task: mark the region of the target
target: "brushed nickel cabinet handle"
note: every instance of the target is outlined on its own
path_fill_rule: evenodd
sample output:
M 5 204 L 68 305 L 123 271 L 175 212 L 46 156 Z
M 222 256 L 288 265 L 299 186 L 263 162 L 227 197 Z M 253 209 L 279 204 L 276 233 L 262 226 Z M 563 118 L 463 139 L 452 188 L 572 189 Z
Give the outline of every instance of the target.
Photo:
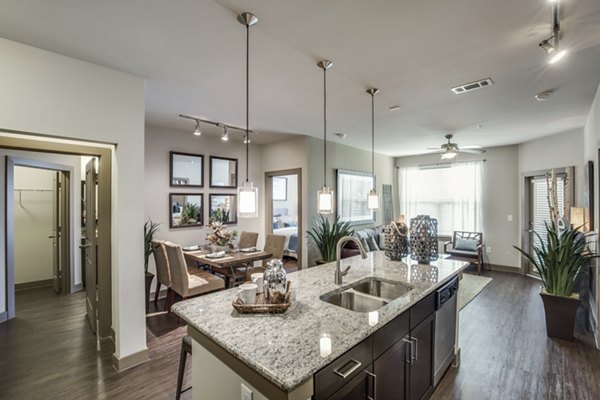
M 368 375 L 373 378 L 373 397 L 367 397 L 368 400 L 376 400 L 376 386 L 377 382 L 376 378 L 377 378 L 376 374 L 374 374 L 366 370 L 364 372 Z
M 351 359 L 350 361 L 342 366 L 343 367 L 349 364 L 350 363 L 354 363 L 354 365 L 346 371 L 342 372 L 338 369 L 340 368 L 334 370 L 333 372 L 344 379 L 346 378 L 359 368 L 362 364 L 362 363 L 357 360 Z

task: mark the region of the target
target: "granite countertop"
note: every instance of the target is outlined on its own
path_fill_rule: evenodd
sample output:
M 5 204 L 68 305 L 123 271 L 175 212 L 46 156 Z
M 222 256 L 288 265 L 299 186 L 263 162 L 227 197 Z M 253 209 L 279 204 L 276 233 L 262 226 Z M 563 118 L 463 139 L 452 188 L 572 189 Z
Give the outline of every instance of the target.
M 466 267 L 468 263 L 443 259 L 424 265 L 387 260 L 382 251 L 368 253 L 367 260 L 357 256 L 343 260 L 342 266 L 353 265 L 348 274 L 344 278 L 344 287 L 365 277 L 374 276 L 410 284 L 416 287 L 407 294 L 391 302 L 377 311 L 369 313 L 359 313 L 326 303 L 318 298 L 324 294 L 340 288 L 334 281 L 335 262 L 288 274 L 288 280 L 292 282 L 294 304 L 283 314 L 239 314 L 232 308 L 232 302 L 237 294 L 237 289 L 231 289 L 177 303 L 172 310 L 189 324 L 266 378 L 284 391 L 291 391 L 312 376 L 320 369 L 357 344 L 440 286 Z M 329 342 L 328 336 L 331 350 L 320 345 Z

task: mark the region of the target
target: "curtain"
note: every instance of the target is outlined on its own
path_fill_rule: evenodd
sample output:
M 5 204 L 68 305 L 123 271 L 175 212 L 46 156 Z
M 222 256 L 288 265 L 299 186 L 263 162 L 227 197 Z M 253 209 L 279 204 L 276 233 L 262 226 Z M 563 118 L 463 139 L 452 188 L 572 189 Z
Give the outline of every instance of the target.
M 483 228 L 481 204 L 482 190 L 482 176 L 483 162 L 479 161 L 448 164 L 448 166 L 432 168 L 413 167 L 399 168 L 399 193 L 401 214 L 405 215 L 407 223 L 414 217 L 421 214 L 430 215 L 438 220 L 438 234 L 442 236 L 451 236 L 454 231 L 466 231 L 481 232 Z

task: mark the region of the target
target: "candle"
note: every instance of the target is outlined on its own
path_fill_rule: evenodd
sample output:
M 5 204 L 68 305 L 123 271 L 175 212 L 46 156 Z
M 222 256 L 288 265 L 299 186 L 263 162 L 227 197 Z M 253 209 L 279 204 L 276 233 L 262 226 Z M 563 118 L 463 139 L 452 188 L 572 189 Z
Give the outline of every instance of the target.
M 328 336 L 330 335 L 325 335 L 320 338 L 320 354 L 322 358 L 326 357 L 330 355 L 332 351 L 332 344 L 331 337 Z

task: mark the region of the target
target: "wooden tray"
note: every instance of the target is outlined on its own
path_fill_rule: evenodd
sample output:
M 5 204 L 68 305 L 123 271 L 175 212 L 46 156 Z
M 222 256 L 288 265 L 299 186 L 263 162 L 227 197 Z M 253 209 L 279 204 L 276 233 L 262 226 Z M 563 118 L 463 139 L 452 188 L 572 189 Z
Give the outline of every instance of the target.
M 284 313 L 289 308 L 291 304 L 290 300 L 291 296 L 291 282 L 288 281 L 285 295 L 282 303 L 277 303 L 273 304 L 269 303 L 264 294 L 257 294 L 255 304 L 244 304 L 239 297 L 236 297 L 232 304 L 235 310 L 243 314 L 250 314 Z

